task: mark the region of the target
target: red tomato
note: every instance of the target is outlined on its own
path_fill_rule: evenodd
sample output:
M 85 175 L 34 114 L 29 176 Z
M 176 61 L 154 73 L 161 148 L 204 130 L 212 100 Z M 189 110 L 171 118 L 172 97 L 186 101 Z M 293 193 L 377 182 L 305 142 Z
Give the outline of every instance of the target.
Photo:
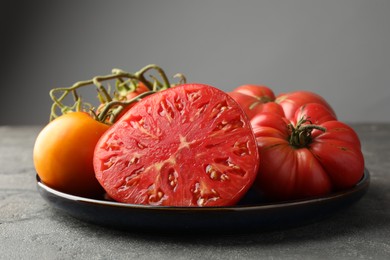
M 331 112 L 332 116 L 336 117 L 336 114 L 332 108 L 326 100 L 319 95 L 315 93 L 308 91 L 296 91 L 278 95 L 274 101 L 282 107 L 286 118 L 293 119 L 297 110 L 303 105 L 310 103 L 317 103 L 321 104 L 327 108 Z
M 108 126 L 95 120 L 85 112 L 71 112 L 57 118 L 44 127 L 37 137 L 34 147 L 33 154 L 34 166 L 42 182 L 51 187 L 60 191 L 76 195 L 88 197 L 93 197 L 97 195 L 101 195 L 104 191 L 95 177 L 93 166 L 93 154 L 95 146 L 99 138 L 108 128 Z
M 252 185 L 256 176 L 259 160 L 256 142 L 249 121 L 237 103 L 225 93 L 213 87 L 200 84 L 185 84 L 148 96 L 139 102 L 104 134 L 96 146 L 94 158 L 94 165 L 97 178 L 110 197 L 117 201 L 138 204 L 173 206 L 217 206 L 234 205 Z
M 275 100 L 275 96 L 273 91 L 268 87 L 266 86 L 250 84 L 245 84 L 247 85 L 242 85 L 233 90 L 233 92 L 237 92 L 250 96 L 254 97 L 263 103 L 271 102 Z
M 333 111 L 321 104 L 317 103 L 309 103 L 302 106 L 295 112 L 295 116 L 291 119 L 291 122 L 295 125 L 299 122 L 295 121 L 298 120 L 304 117 L 308 119 L 309 120 L 311 124 L 315 124 L 316 125 L 321 124 L 327 121 L 332 121 L 337 120 L 337 119 Z
M 239 103 L 242 108 L 247 116 L 251 119 L 252 118 L 256 115 L 260 113 L 269 112 L 274 112 L 283 115 L 283 111 L 281 107 L 277 104 L 272 102 L 267 103 L 263 103 L 256 98 L 239 92 L 229 92 L 231 93 L 227 93 L 238 103 Z
M 149 88 L 145 86 L 146 85 L 141 82 L 140 81 L 137 87 L 136 87 L 134 91 L 129 91 L 126 95 L 126 100 L 130 100 L 134 98 L 143 93 L 150 91 Z
M 130 91 L 116 99 L 113 101 L 122 101 L 124 102 L 129 101 L 146 92 L 151 91 L 141 82 L 140 81 L 134 91 Z M 115 120 L 112 121 L 116 121 L 123 115 L 133 106 L 138 102 L 135 102 L 125 106 L 119 106 L 112 108 L 113 113 L 116 110 L 120 110 L 120 111 L 117 116 L 116 114 L 115 116 Z M 104 110 L 107 105 L 107 103 L 103 103 L 101 104 L 100 104 L 96 111 L 98 115 Z M 106 119 L 106 123 L 111 123 L 113 115 L 114 114 L 109 114 Z
M 276 100 L 272 90 L 265 86 L 251 85 L 243 85 L 238 87 L 231 92 L 227 93 L 238 103 L 239 103 L 244 111 L 250 119 L 256 115 L 260 113 L 271 112 L 279 114 L 284 115 L 282 107 L 272 101 Z
M 295 91 L 279 95 L 275 98 L 273 91 L 269 87 L 258 85 L 243 85 L 238 87 L 229 93 L 241 106 L 251 120 L 255 115 L 262 113 L 276 113 L 284 116 L 289 119 L 293 119 L 296 111 L 300 106 L 310 103 L 318 103 L 324 105 L 331 112 L 334 117 L 336 117 L 335 112 L 325 99 L 315 93 L 307 91 Z
M 262 113 L 251 120 L 259 149 L 261 161 L 255 185 L 268 198 L 279 200 L 296 199 L 326 195 L 331 192 L 352 187 L 362 178 L 364 171 L 364 160 L 361 150 L 359 138 L 352 128 L 341 122 L 336 120 L 333 114 L 327 108 L 320 104 L 308 104 L 298 109 L 291 121 L 272 113 Z

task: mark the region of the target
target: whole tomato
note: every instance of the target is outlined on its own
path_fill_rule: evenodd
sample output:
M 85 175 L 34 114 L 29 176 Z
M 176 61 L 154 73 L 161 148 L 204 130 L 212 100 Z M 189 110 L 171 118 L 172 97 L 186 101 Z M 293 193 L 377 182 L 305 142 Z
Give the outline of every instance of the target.
M 139 82 L 139 83 L 135 89 L 134 91 L 130 91 L 123 97 L 122 101 L 129 101 L 146 92 L 151 91 L 141 82 Z M 118 116 L 116 116 L 115 121 L 119 120 L 127 111 L 135 105 L 138 101 L 133 103 L 132 103 L 122 108 Z
M 116 105 L 111 107 L 111 113 L 108 113 L 105 119 L 106 124 L 111 124 L 117 121 L 122 116 L 132 107 L 139 101 L 132 102 L 131 104 L 125 105 L 124 103 L 133 99 L 146 92 L 151 91 L 142 82 L 138 82 L 138 83 L 134 89 L 132 90 L 127 91 L 123 90 L 116 94 L 113 100 L 115 102 L 120 102 L 121 104 L 120 105 L 116 104 Z M 109 104 L 111 102 L 104 102 L 106 103 L 101 103 L 96 110 L 96 114 L 99 116 Z
M 261 102 L 264 103 L 271 102 L 275 100 L 275 95 L 274 93 L 269 87 L 261 85 L 249 84 L 245 84 L 247 85 L 242 85 L 234 89 L 233 92 L 236 92 L 251 96 L 257 99 Z
M 364 161 L 358 136 L 352 128 L 336 119 L 330 110 L 323 105 L 316 103 L 312 103 L 300 107 L 296 112 L 291 120 L 272 113 L 265 113 L 257 115 L 251 121 L 257 141 L 261 162 L 255 185 L 265 196 L 271 199 L 280 200 L 298 199 L 325 195 L 331 192 L 346 189 L 354 186 L 362 177 L 364 173 Z
M 247 84 L 238 87 L 231 92 L 228 93 L 235 101 L 239 103 L 244 111 L 250 119 L 260 113 L 269 112 L 285 115 L 281 106 L 274 102 L 275 96 L 272 90 L 268 87 L 259 85 Z
M 301 91 L 295 91 L 287 93 L 283 93 L 278 95 L 275 100 L 275 103 L 279 104 L 282 108 L 284 112 L 286 118 L 293 119 L 297 110 L 303 105 L 310 103 L 315 103 L 322 104 L 336 119 L 336 113 L 330 105 L 324 98 L 317 94 L 309 91 L 299 90 Z
M 132 91 L 128 91 L 125 96 L 126 100 L 130 100 L 134 98 L 143 93 L 150 91 L 148 87 L 144 86 L 146 85 L 141 82 L 138 82 L 138 84 L 136 88 Z
M 93 197 L 103 193 L 103 190 L 99 183 L 96 179 L 93 167 L 93 154 L 95 146 L 101 136 L 110 126 L 99 122 L 92 118 L 89 114 L 82 112 L 71 112 L 60 116 L 52 121 L 42 129 L 36 139 L 33 152 L 33 159 L 35 168 L 42 182 L 50 187 L 70 194 L 88 197 Z
M 284 116 L 289 119 L 293 119 L 296 110 L 303 105 L 310 103 L 319 103 L 326 107 L 332 114 L 335 118 L 336 116 L 334 111 L 327 101 L 318 94 L 308 91 L 296 91 L 280 94 L 275 97 L 273 92 L 270 88 L 260 85 L 246 84 L 238 87 L 228 94 L 232 96 L 235 101 L 239 103 L 249 118 L 252 118 L 258 114 L 263 113 L 275 113 Z

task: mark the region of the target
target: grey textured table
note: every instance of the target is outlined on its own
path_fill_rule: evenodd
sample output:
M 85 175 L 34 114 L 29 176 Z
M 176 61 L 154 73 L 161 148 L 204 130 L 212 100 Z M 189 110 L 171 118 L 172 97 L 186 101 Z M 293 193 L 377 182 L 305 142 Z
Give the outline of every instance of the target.
M 325 219 L 315 223 L 285 230 L 234 234 L 191 234 L 181 235 L 134 232 L 115 230 L 82 222 L 59 212 L 48 205 L 37 192 L 35 176 L 32 160 L 32 147 L 40 127 L 0 127 L 0 259 L 174 259 L 252 259 L 256 258 L 281 259 L 390 259 L 390 124 L 353 124 L 361 139 L 367 167 L 371 174 L 371 182 L 369 190 L 363 198 L 352 206 L 340 211 Z

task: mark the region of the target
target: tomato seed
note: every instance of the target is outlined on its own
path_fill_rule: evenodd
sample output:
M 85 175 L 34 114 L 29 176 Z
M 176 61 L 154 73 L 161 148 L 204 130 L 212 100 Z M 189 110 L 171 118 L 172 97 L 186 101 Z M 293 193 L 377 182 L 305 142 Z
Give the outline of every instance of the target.
M 230 179 L 228 175 L 224 174 L 223 173 L 220 177 L 221 182 L 222 181 L 226 181 Z
M 222 102 L 217 104 L 212 110 L 210 116 L 210 118 L 214 119 L 218 117 L 222 114 L 223 114 L 224 111 L 228 110 L 229 107 L 228 106 L 226 101 L 224 101 Z

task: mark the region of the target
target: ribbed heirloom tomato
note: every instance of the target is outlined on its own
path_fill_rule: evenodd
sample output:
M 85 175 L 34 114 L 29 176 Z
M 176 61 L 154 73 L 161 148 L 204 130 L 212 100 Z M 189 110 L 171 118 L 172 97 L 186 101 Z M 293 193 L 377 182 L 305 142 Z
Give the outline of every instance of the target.
M 322 105 L 315 102 L 299 107 L 291 121 L 274 113 L 265 113 L 255 116 L 251 121 L 259 149 L 261 161 L 255 185 L 268 198 L 279 200 L 295 199 L 320 196 L 336 191 L 353 187 L 362 177 L 364 173 L 364 161 L 358 136 L 352 128 L 336 119 L 331 111 Z
M 37 137 L 34 147 L 33 154 L 34 166 L 42 182 L 51 187 L 60 191 L 76 195 L 91 197 L 101 195 L 104 191 L 95 177 L 93 166 L 93 154 L 95 146 L 99 138 L 110 127 L 93 119 L 89 114 L 82 112 L 71 112 L 60 116 L 52 121 L 44 127 Z
M 228 93 L 231 97 L 241 105 L 244 111 L 248 116 L 250 118 L 252 118 L 259 113 L 270 112 L 282 115 L 284 115 L 283 108 L 279 104 L 275 103 L 275 96 L 272 90 L 268 87 L 259 85 L 247 84 L 238 87 L 231 92 Z
M 289 119 L 293 118 L 297 109 L 303 105 L 310 103 L 319 103 L 326 107 L 332 115 L 336 117 L 336 115 L 332 108 L 324 98 L 317 94 L 309 91 L 304 91 L 302 90 L 279 94 L 280 95 L 275 96 L 272 90 L 266 86 L 259 85 L 247 84 L 248 85 L 243 85 L 236 88 L 231 92 L 228 93 L 240 104 L 250 119 L 258 114 L 263 113 L 276 113 Z
M 297 110 L 302 106 L 309 103 L 315 103 L 320 104 L 325 107 L 332 116 L 336 119 L 336 113 L 330 105 L 324 98 L 317 94 L 309 91 L 300 90 L 298 91 L 294 91 L 286 93 L 279 94 L 275 99 L 275 103 L 279 104 L 283 109 L 286 119 L 293 119 Z
M 94 157 L 95 175 L 110 197 L 117 201 L 138 204 L 173 206 L 218 206 L 233 205 L 239 201 L 252 185 L 256 177 L 259 161 L 256 142 L 248 119 L 238 104 L 227 94 L 213 87 L 200 84 L 184 84 L 154 94 L 143 99 L 134 106 L 103 134 L 96 147 Z

